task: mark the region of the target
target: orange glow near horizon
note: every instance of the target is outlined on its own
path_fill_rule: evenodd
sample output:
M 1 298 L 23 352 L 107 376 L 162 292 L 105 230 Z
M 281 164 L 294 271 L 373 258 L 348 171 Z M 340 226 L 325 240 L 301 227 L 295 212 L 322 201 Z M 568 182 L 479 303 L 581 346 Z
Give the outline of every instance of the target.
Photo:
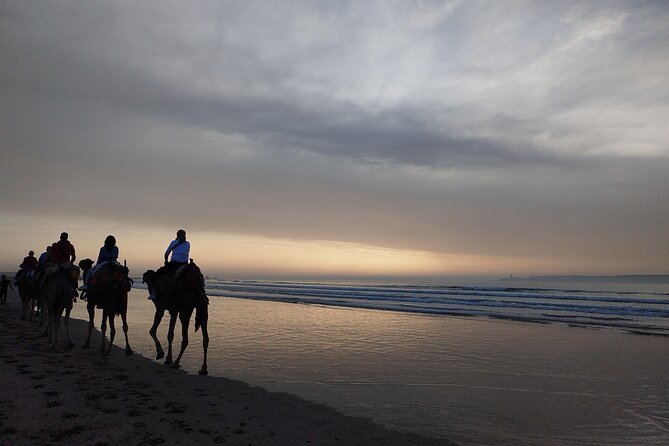
M 238 278 L 293 277 L 438 276 L 493 275 L 506 276 L 510 273 L 519 274 L 568 273 L 574 269 L 588 267 L 585 263 L 580 266 L 562 259 L 514 257 L 466 254 L 447 254 L 425 251 L 387 248 L 345 242 L 292 240 L 209 232 L 188 231 L 188 239 L 191 243 L 191 257 L 200 265 L 204 274 L 215 277 Z M 38 257 L 47 245 L 56 241 L 62 229 L 69 232 L 71 241 L 76 247 L 78 260 L 88 257 L 94 260 L 108 233 L 116 236 L 120 252 L 120 261 L 127 260 L 132 275 L 139 276 L 145 269 L 155 269 L 162 265 L 164 251 L 177 232 L 163 228 L 133 227 L 109 223 L 105 224 L 93 220 L 72 222 L 62 221 L 23 224 L 21 232 L 17 233 L 12 229 L 21 226 L 5 218 L 5 224 L 0 227 L 4 248 L 0 258 L 0 266 L 3 271 L 15 271 L 28 250 L 33 249 Z

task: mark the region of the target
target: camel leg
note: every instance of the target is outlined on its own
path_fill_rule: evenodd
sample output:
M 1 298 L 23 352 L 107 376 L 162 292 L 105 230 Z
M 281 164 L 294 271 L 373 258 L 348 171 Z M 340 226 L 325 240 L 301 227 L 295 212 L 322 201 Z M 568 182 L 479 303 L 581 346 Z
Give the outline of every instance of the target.
M 109 355 L 111 350 L 112 346 L 115 336 L 116 331 L 115 328 L 115 315 L 110 315 L 108 318 L 110 330 L 110 336 L 109 345 L 107 349 L 106 354 Z
M 174 331 L 177 319 L 178 313 L 175 311 L 174 313 L 170 313 L 170 319 L 167 337 L 168 341 L 168 351 L 167 356 L 164 363 L 165 365 L 169 365 L 173 363 L 172 356 L 172 347 L 174 336 Z
M 46 326 L 43 335 L 44 337 L 48 336 L 52 327 L 52 315 L 49 306 L 48 301 L 46 297 L 43 297 L 41 304 L 41 311 L 42 315 L 41 319 Z
M 182 339 L 179 353 L 174 364 L 175 369 L 180 367 L 180 361 L 188 345 L 188 331 L 190 319 L 192 311 L 185 313 L 179 313 L 179 318 L 181 323 L 182 331 Z
M 165 311 L 164 309 L 160 310 L 157 307 L 154 317 L 154 321 L 152 326 L 149 332 L 150 335 L 154 341 L 156 348 L 156 360 L 161 360 L 164 356 L 164 352 L 160 343 L 157 336 L 157 329 L 163 317 Z
M 101 330 L 102 338 L 101 342 L 101 346 L 100 348 L 102 353 L 104 354 L 106 350 L 105 347 L 105 340 L 107 319 L 107 315 L 106 310 L 103 309 L 102 315 Z
M 94 314 L 95 310 L 94 306 L 91 305 L 87 305 L 87 310 L 89 317 L 88 331 L 87 338 L 82 348 L 90 348 L 90 341 L 93 329 L 94 329 Z
M 57 343 L 59 339 L 59 329 L 61 312 L 57 310 L 52 312 L 51 332 L 52 338 L 52 348 L 56 348 Z
M 33 320 L 35 304 L 35 301 L 33 297 L 31 297 L 28 301 L 29 320 L 32 322 Z
M 25 290 L 25 288 L 22 292 L 19 288 L 19 295 L 21 302 L 21 316 L 20 318 L 22 321 L 26 319 L 28 315 L 30 298 L 27 296 L 29 292 L 29 290 Z
M 126 313 L 122 313 L 121 315 L 122 323 L 122 327 L 124 332 L 126 345 L 125 350 L 125 352 L 126 356 L 130 356 L 134 353 L 131 347 L 130 346 L 128 336 L 128 327 Z
M 208 375 L 207 362 L 207 355 L 209 340 L 207 325 L 207 319 L 203 319 L 201 326 L 203 341 L 203 347 L 204 357 L 202 366 L 198 373 L 200 375 Z
M 73 307 L 69 306 L 65 308 L 64 327 L 66 332 L 67 342 L 67 348 L 71 348 L 75 346 L 71 338 L 69 330 L 69 321 L 70 315 L 72 308 Z
M 39 315 L 39 320 L 38 327 L 42 327 L 44 325 L 45 315 L 45 306 L 41 300 L 41 296 L 39 296 L 35 299 L 37 299 L 37 303 L 36 304 Z
M 52 316 L 50 312 L 48 311 L 48 307 L 47 305 L 43 303 L 42 317 L 43 325 L 45 325 L 45 328 L 43 333 L 42 334 L 43 338 L 49 336 L 50 332 L 52 329 Z

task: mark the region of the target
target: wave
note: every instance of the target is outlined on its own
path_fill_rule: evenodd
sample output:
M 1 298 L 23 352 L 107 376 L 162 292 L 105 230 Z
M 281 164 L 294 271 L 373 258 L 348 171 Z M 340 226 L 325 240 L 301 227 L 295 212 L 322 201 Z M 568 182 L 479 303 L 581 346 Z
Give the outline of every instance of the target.
M 504 319 L 541 323 L 566 323 L 570 325 L 619 329 L 629 332 L 641 332 L 645 334 L 669 334 L 669 292 L 642 292 L 618 289 L 612 291 L 569 288 L 430 285 L 370 284 L 297 282 L 280 282 L 211 280 L 207 284 L 207 291 L 210 296 L 229 297 L 283 302 L 404 312 L 408 313 Z

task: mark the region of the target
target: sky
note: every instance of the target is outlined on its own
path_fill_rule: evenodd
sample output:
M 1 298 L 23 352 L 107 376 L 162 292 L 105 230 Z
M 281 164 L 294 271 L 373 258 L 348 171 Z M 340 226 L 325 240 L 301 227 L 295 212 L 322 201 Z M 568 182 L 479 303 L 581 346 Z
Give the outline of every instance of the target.
M 305 277 L 432 277 L 558 274 L 669 274 L 669 4 L 665 1 L 272 1 L 54 1 L 9 0 L 0 3 L 0 271 L 14 271 L 30 248 L 38 254 L 67 230 L 80 258 L 95 257 L 107 234 L 113 234 L 133 274 L 161 265 L 165 249 L 180 227 L 187 230 L 192 256 L 207 275 L 230 278 Z

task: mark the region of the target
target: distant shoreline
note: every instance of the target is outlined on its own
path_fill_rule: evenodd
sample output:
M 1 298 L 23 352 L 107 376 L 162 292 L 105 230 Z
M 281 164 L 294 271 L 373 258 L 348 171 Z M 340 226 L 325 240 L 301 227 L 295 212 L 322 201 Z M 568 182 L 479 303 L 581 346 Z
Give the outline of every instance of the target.
M 594 282 L 617 283 L 665 283 L 669 284 L 669 275 L 623 275 L 601 276 L 579 275 L 545 275 L 547 276 L 508 277 L 499 279 L 500 281 L 545 282 Z

